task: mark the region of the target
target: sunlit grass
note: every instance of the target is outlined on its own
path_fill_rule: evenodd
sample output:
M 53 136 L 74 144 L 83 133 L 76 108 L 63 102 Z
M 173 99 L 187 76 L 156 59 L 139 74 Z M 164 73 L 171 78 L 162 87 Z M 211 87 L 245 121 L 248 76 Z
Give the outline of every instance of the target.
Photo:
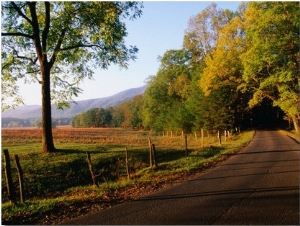
M 143 135 L 131 133 L 130 136 L 117 136 L 122 140 L 113 144 L 109 139 L 106 144 L 95 143 L 84 143 L 70 142 L 71 137 L 62 138 L 70 141 L 68 143 L 60 142 L 58 138 L 55 145 L 59 152 L 48 154 L 42 154 L 39 143 L 30 144 L 16 145 L 11 141 L 2 143 L 3 149 L 8 149 L 11 155 L 16 154 L 20 155 L 20 162 L 24 172 L 24 180 L 26 192 L 26 203 L 11 206 L 8 201 L 6 195 L 6 185 L 2 171 L 2 219 L 13 220 L 32 215 L 34 216 L 54 210 L 61 205 L 73 205 L 74 203 L 83 202 L 99 199 L 108 194 L 120 189 L 126 189 L 142 183 L 154 184 L 160 181 L 169 180 L 176 175 L 186 172 L 190 172 L 209 165 L 226 157 L 228 153 L 232 153 L 249 142 L 253 136 L 253 131 L 249 131 L 238 135 L 234 135 L 230 141 L 225 142 L 219 147 L 217 137 L 205 138 L 205 147 L 201 148 L 201 141 L 195 139 L 194 135 L 189 135 L 189 156 L 185 155 L 181 136 L 168 137 L 156 136 L 151 137 L 152 142 L 156 144 L 158 168 L 149 168 L 148 134 Z M 98 186 L 93 185 L 87 162 L 86 151 L 91 152 L 91 158 Z M 125 146 L 128 147 L 129 155 L 129 167 L 131 178 L 128 180 L 125 168 Z M 14 186 L 17 187 L 17 175 L 13 169 Z M 112 134 L 110 139 L 114 140 L 117 138 Z M 10 163 L 14 167 L 13 156 Z M 131 139 L 137 142 L 131 144 Z

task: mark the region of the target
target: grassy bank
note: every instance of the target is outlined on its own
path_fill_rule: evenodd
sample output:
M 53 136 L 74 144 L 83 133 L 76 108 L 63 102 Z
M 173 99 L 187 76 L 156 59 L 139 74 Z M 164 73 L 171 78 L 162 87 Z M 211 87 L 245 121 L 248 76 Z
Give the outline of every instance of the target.
M 2 149 L 8 149 L 11 155 L 18 154 L 24 173 L 25 196 L 26 200 L 23 204 L 10 205 L 6 193 L 6 185 L 2 171 L 2 224 L 49 224 L 58 223 L 65 219 L 105 208 L 146 193 L 185 179 L 195 173 L 212 166 L 223 160 L 247 144 L 253 138 L 253 131 L 245 132 L 234 136 L 220 146 L 215 136 L 205 137 L 203 149 L 200 140 L 193 134 L 188 137 L 189 147 L 189 153 L 187 157 L 183 148 L 183 142 L 180 135 L 165 136 L 150 134 L 141 131 L 113 130 L 90 130 L 85 137 L 83 132 L 79 137 L 78 132 L 62 131 L 56 133 L 55 144 L 59 151 L 55 153 L 47 154 L 40 153 L 39 134 L 35 136 L 33 130 L 30 137 L 25 131 L 6 133 L 2 131 Z M 148 135 L 156 145 L 158 168 L 149 168 Z M 91 152 L 91 158 L 98 186 L 93 185 L 87 162 L 86 151 Z M 129 152 L 129 164 L 130 178 L 127 179 L 124 147 L 127 147 Z M 16 170 L 13 168 L 14 187 L 18 188 Z M 10 164 L 14 167 L 15 163 L 12 158 Z M 74 134 L 78 135 L 78 139 L 74 139 Z
M 295 132 L 297 131 L 293 130 L 288 131 L 286 130 L 280 130 L 280 132 L 288 136 L 293 139 L 297 142 L 300 143 L 300 135 Z

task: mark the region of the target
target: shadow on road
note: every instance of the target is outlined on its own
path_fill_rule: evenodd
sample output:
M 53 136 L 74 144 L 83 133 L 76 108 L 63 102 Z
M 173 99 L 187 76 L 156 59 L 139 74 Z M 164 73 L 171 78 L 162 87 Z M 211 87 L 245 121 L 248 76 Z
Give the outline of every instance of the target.
M 299 191 L 299 186 L 292 186 L 290 187 L 283 187 L 265 188 L 245 189 L 232 190 L 216 191 L 204 192 L 198 193 L 182 194 L 172 195 L 152 196 L 145 197 L 139 198 L 132 201 L 152 201 L 159 200 L 180 199 L 193 198 L 197 197 L 208 196 L 228 195 L 235 194 L 257 193 L 272 192 L 293 191 Z M 297 195 L 299 198 L 299 193 Z

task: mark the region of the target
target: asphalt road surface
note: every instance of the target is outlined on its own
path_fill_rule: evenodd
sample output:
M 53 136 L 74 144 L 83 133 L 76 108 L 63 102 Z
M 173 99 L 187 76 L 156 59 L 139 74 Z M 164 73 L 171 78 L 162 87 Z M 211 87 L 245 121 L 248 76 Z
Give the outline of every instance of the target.
M 240 153 L 231 157 L 226 161 L 214 168 L 206 171 L 185 182 L 153 194 L 95 213 L 74 219 L 64 224 L 111 224 L 132 225 L 145 224 L 149 225 L 160 224 L 184 225 L 191 224 L 255 224 L 264 225 L 279 224 L 299 225 L 299 144 L 289 137 L 277 131 L 256 131 L 256 135 L 250 144 Z

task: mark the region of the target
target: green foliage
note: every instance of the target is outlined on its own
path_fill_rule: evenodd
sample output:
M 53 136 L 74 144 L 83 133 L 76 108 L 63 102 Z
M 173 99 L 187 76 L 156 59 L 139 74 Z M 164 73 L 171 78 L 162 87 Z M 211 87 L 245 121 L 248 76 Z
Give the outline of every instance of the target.
M 190 19 L 188 27 L 184 37 L 184 49 L 180 50 L 169 50 L 160 58 L 161 62 L 160 68 L 156 76 L 149 78 L 149 85 L 145 93 L 144 112 L 144 125 L 157 130 L 170 129 L 179 129 L 189 132 L 203 128 L 206 128 L 212 131 L 231 128 L 234 126 L 240 126 L 242 115 L 246 108 L 246 103 L 249 94 L 240 92 L 237 88 L 242 80 L 242 64 L 237 56 L 241 55 L 244 51 L 244 43 L 243 22 L 241 15 L 243 9 L 241 6 L 241 11 L 235 13 L 228 10 L 218 9 L 216 4 L 212 4 L 193 18 Z
M 143 126 L 142 117 L 142 108 L 144 100 L 143 96 L 139 95 L 135 97 L 130 101 L 128 103 L 131 113 L 130 124 L 131 122 L 131 127 L 135 127 L 140 128 Z
M 191 71 L 189 65 L 190 59 L 191 59 L 189 51 L 183 49 L 179 50 L 168 50 L 161 59 L 161 65 L 156 77 L 149 78 L 148 87 L 145 92 L 144 103 L 144 108 L 143 112 L 144 116 L 144 125 L 156 130 L 171 129 L 176 129 L 178 128 L 186 132 L 191 131 L 192 123 L 192 117 L 186 105 L 186 101 L 190 94 Z
M 203 112 L 202 117 L 195 116 L 198 124 L 204 125 L 209 124 L 214 127 L 224 124 L 217 115 L 228 115 L 233 114 L 235 121 L 225 119 L 230 123 L 239 124 L 247 111 L 263 102 L 265 98 L 272 100 L 274 106 L 278 106 L 287 116 L 293 120 L 296 129 L 298 132 L 299 108 L 299 83 L 297 78 L 299 66 L 299 11 L 297 3 L 289 3 L 272 2 L 264 3 L 255 2 L 242 5 L 236 13 L 231 13 L 227 11 L 218 11 L 215 5 L 210 6 L 191 20 L 185 38 L 185 46 L 193 52 L 193 48 L 199 51 L 202 61 L 205 65 L 199 76 L 199 84 L 201 91 L 196 91 L 195 86 L 191 99 L 190 107 L 194 107 Z M 198 104 L 200 106 L 193 106 L 193 102 Z M 201 92 L 207 97 L 201 96 Z M 207 29 L 212 26 L 212 30 Z
M 80 114 L 74 117 L 72 121 L 72 126 L 75 127 L 102 127 L 109 126 L 111 123 L 112 117 L 111 113 L 111 109 L 106 110 L 102 108 L 94 108 Z
M 274 106 L 280 107 L 289 117 L 293 119 L 296 130 L 299 131 L 299 125 L 297 121 L 299 120 L 299 4 L 295 2 L 254 2 L 249 4 L 245 13 L 245 36 L 247 51 L 241 57 L 244 68 L 243 78 L 248 88 L 253 90 L 253 97 L 250 103 L 253 106 L 257 105 L 265 98 L 272 100 Z
M 75 127 L 122 127 L 120 126 L 127 127 L 132 127 L 132 128 L 136 127 L 141 128 L 142 126 L 142 114 L 141 114 L 143 102 L 143 96 L 139 95 L 132 99 L 118 105 L 114 107 L 110 107 L 106 109 L 100 108 L 94 108 L 75 116 L 72 120 L 72 126 Z
M 16 97 L 14 103 L 20 103 L 21 99 L 17 94 L 17 81 L 22 79 L 26 82 L 36 82 L 41 83 L 45 82 L 43 75 L 45 69 L 51 71 L 51 88 L 52 100 L 60 107 L 67 106 L 73 95 L 77 96 L 81 91 L 79 84 L 85 78 L 93 78 L 93 68 L 98 67 L 105 69 L 112 63 L 126 68 L 129 60 L 135 59 L 138 49 L 134 46 L 126 47 L 124 39 L 127 35 L 124 19 L 137 19 L 141 14 L 142 3 L 132 2 L 12 2 L 2 2 L 2 75 L 2 108 L 8 108 L 7 97 Z

